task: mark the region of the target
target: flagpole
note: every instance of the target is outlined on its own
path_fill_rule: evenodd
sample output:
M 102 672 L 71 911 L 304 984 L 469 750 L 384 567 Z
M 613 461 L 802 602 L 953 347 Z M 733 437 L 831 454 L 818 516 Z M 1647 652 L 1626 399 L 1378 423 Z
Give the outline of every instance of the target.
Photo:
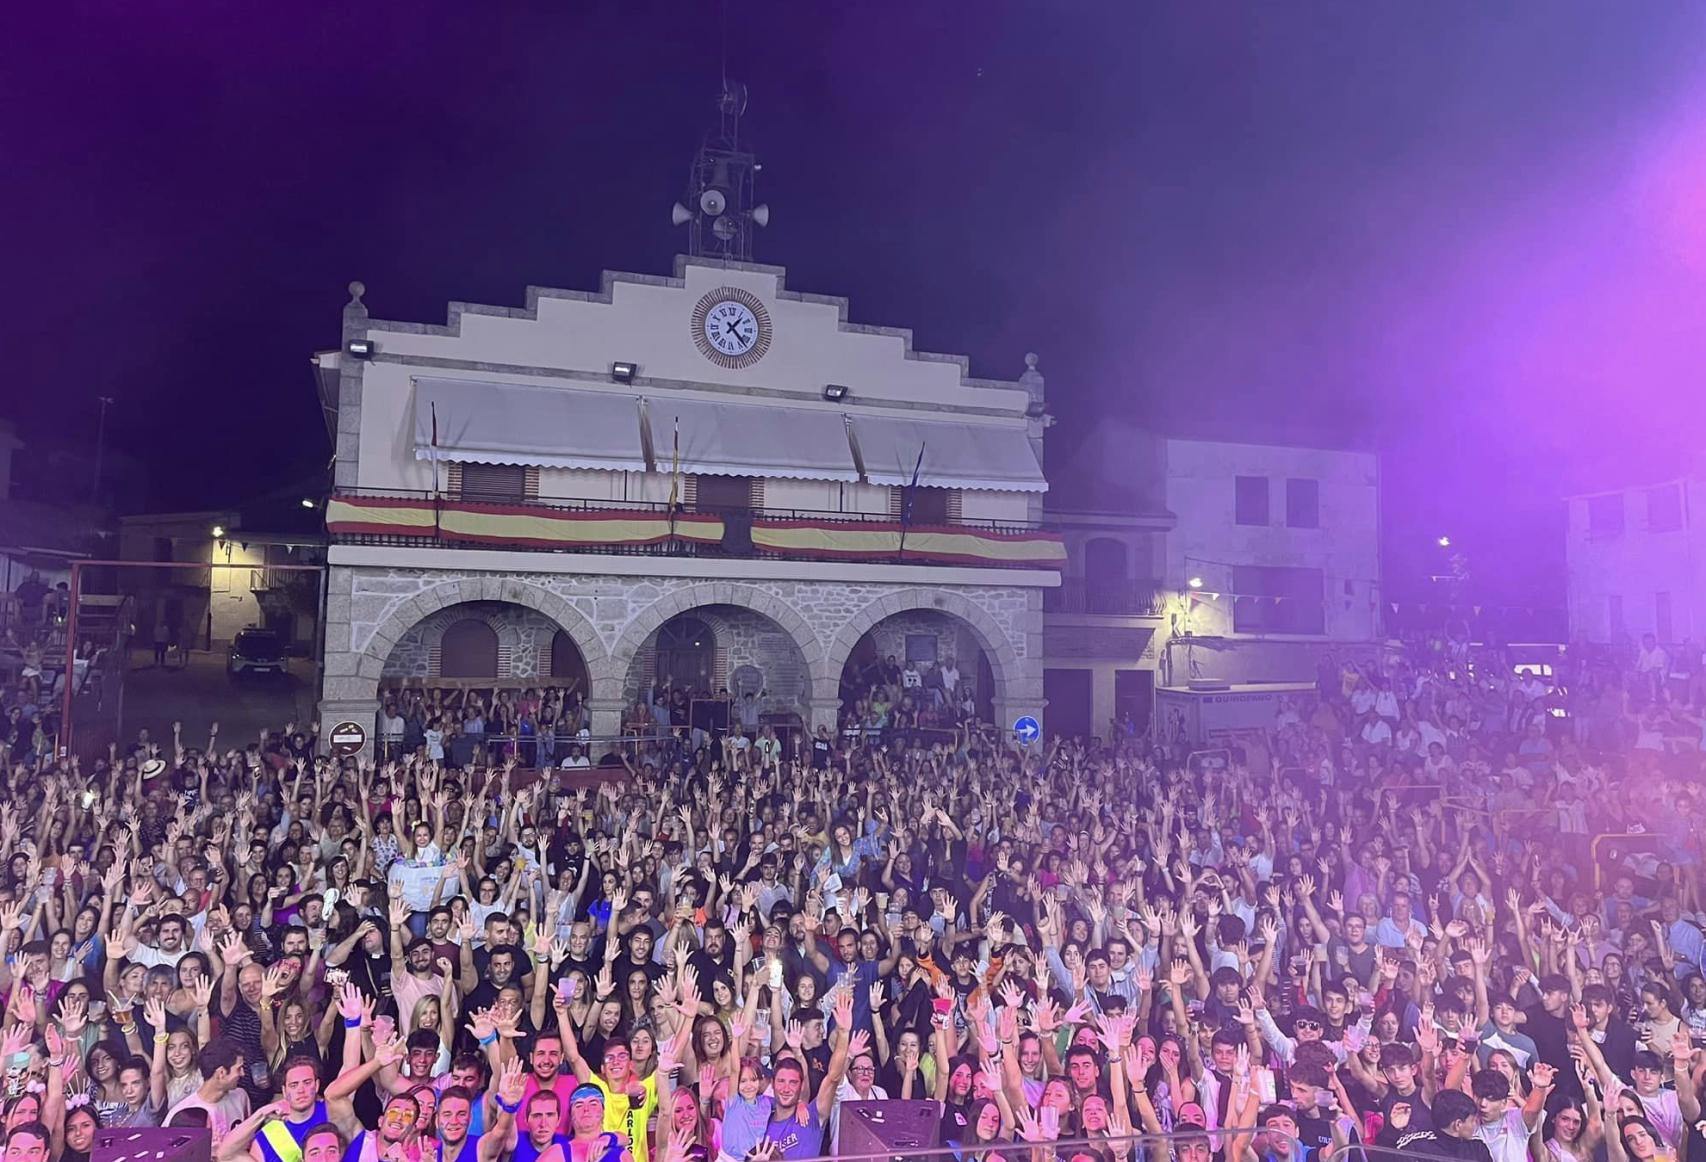
M 679 416 L 675 416 L 672 428 L 672 466 L 671 487 L 668 507 L 669 517 L 669 535 L 672 541 L 676 536 L 677 514 L 680 496 Z
M 902 515 L 897 560 L 904 560 L 905 544 L 924 453 L 926 445 L 922 441 L 910 483 L 903 492 Z
M 434 524 L 435 542 L 441 541 L 441 492 L 438 425 L 436 414 L 436 401 L 432 401 L 430 405 L 432 428 L 431 438 L 432 458 L 433 492 Z

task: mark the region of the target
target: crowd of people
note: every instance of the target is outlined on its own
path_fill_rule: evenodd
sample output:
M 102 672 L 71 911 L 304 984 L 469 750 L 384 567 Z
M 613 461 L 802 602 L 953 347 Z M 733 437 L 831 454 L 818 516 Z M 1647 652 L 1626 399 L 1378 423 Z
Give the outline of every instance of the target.
M 1699 676 L 1572 652 L 1549 674 L 1523 674 L 1499 654 L 1427 642 L 1373 664 L 1324 666 L 1316 695 L 1286 704 L 1259 743 L 1205 756 L 1190 741 L 1136 730 L 1028 746 L 969 729 L 824 732 L 798 747 L 734 745 L 740 727 L 645 752 L 600 777 L 549 769 L 586 739 L 583 707 L 561 690 L 478 707 L 429 691 L 399 692 L 381 720 L 381 758 L 326 758 L 314 728 L 293 723 L 255 738 L 150 739 L 62 760 L 7 735 L 0 827 L 0 982 L 6 1162 L 87 1162 L 98 1127 L 208 1126 L 218 1158 L 279 1162 L 738 1162 L 834 1154 L 857 1102 L 931 1101 L 939 1141 L 961 1159 L 1096 1162 L 1306 1162 L 1318 1151 L 1393 1149 L 1482 1162 L 1667 1162 L 1701 1149 L 1706 1008 L 1698 827 L 1704 817 Z M 854 717 L 951 704 L 878 668 Z M 509 714 L 553 726 L 508 751 L 454 744 Z

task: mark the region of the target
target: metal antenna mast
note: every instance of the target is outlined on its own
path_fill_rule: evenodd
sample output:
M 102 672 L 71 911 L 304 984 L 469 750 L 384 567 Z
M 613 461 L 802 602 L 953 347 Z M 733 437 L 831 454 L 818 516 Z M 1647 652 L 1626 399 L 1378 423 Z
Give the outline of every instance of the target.
M 745 85 L 725 78 L 718 99 L 718 128 L 706 134 L 692 164 L 685 198 L 673 206 L 672 223 L 689 227 L 689 255 L 744 262 L 751 261 L 753 229 L 768 225 L 770 207 L 755 200 L 754 178 L 761 166 L 740 140 L 740 121 L 748 103 Z

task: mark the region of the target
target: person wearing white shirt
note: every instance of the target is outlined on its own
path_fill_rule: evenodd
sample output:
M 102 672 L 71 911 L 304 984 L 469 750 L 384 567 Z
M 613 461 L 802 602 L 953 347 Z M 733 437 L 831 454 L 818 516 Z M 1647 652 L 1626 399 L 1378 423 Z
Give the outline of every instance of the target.
M 883 1087 L 875 1084 L 877 1069 L 874 1055 L 868 1051 L 860 1054 L 849 1064 L 846 1075 L 837 1087 L 829 1120 L 830 1126 L 831 1154 L 839 1153 L 839 1133 L 843 1106 L 845 1102 L 886 1101 L 889 1096 Z

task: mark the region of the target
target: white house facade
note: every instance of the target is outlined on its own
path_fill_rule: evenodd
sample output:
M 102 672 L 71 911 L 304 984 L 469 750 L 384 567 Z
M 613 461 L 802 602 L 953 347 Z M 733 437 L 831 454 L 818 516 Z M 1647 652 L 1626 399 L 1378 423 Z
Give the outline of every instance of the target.
M 1706 511 L 1706 480 L 1696 477 L 1635 488 L 1568 498 L 1567 557 L 1569 618 L 1571 639 L 1605 643 L 1631 640 L 1651 632 L 1663 643 L 1674 643 L 1706 634 L 1706 534 L 1692 513 Z
M 358 283 L 344 312 L 342 349 L 317 356 L 323 402 L 336 429 L 335 491 L 326 508 L 330 544 L 322 720 L 371 722 L 387 684 L 472 680 L 581 685 L 595 738 L 617 736 L 625 708 L 664 678 L 760 695 L 768 718 L 834 727 L 847 667 L 873 655 L 908 655 L 927 665 L 954 662 L 994 721 L 1042 713 L 1042 594 L 1059 583 L 1062 540 L 1042 524 L 1043 381 L 1033 356 L 1015 381 L 972 379 L 966 359 L 913 351 L 910 332 L 848 323 L 846 300 L 789 291 L 779 267 L 699 258 L 679 260 L 672 277 L 609 273 L 597 293 L 529 288 L 524 309 L 452 304 L 444 326 L 370 319 Z M 464 650 L 468 641 L 496 642 L 489 652 Z M 466 674 L 473 655 L 492 673 Z
M 1107 734 L 1111 722 L 1147 726 L 1156 688 L 1200 682 L 1241 684 L 1312 681 L 1321 650 L 1372 651 L 1380 638 L 1379 473 L 1374 455 L 1356 452 L 1172 438 L 1128 431 L 1119 438 L 1127 458 L 1118 465 L 1127 500 L 1118 511 L 1049 510 L 1048 523 L 1061 531 L 1067 555 L 1060 586 L 1044 593 L 1044 680 L 1052 731 Z

